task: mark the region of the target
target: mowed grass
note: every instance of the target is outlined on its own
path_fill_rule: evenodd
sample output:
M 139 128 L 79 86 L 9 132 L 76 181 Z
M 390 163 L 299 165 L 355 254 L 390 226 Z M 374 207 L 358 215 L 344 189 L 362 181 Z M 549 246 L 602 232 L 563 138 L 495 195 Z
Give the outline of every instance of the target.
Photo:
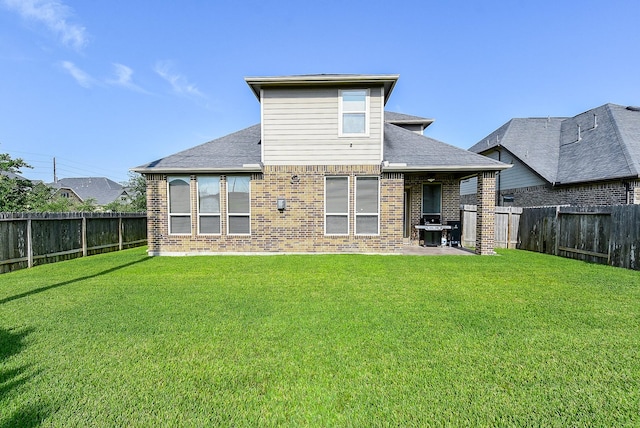
M 440 257 L 351 255 L 148 258 L 143 248 L 37 267 L 0 276 L 0 426 L 575 426 L 640 426 L 640 273 L 514 250 L 492 257 Z

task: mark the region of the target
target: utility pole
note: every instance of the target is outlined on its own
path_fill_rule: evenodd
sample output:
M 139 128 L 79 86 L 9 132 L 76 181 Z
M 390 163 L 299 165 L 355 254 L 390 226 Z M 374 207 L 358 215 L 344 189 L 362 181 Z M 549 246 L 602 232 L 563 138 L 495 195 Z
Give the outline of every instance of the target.
M 57 183 L 58 179 L 57 181 L 56 166 L 56 159 L 57 158 L 53 157 L 53 177 L 54 183 Z

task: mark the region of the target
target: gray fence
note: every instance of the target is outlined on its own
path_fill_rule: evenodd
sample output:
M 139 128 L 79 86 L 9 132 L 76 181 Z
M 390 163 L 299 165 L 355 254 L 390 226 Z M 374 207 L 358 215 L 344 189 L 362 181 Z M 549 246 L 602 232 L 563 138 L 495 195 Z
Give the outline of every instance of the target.
M 0 273 L 100 253 L 120 250 L 146 244 L 147 240 L 146 214 L 110 213 L 0 213 Z
M 549 254 L 631 269 L 640 270 L 640 205 L 619 205 L 621 206 L 525 208 L 520 219 L 519 248 Z
M 497 248 L 516 248 L 518 241 L 519 221 L 523 208 L 517 207 L 501 207 L 499 206 L 495 208 L 495 235 L 494 246 Z M 463 226 L 462 241 L 462 245 L 466 247 L 474 247 L 476 244 L 476 225 L 477 205 L 461 205 L 461 215 Z

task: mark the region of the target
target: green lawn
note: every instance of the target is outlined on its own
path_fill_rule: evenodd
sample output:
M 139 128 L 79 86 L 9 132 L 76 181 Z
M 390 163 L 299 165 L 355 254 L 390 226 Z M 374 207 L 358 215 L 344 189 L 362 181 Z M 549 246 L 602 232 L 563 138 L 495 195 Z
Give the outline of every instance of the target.
M 0 427 L 29 426 L 527 426 L 640 426 L 640 272 L 511 250 L 494 257 L 442 257 L 350 255 L 148 258 L 143 248 L 53 264 L 0 275 Z

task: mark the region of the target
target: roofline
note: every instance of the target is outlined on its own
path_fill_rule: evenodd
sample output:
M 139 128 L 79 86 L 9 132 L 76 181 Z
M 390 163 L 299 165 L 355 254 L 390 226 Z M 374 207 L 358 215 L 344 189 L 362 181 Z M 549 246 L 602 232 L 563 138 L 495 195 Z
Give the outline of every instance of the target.
M 475 166 L 463 165 L 441 166 L 433 165 L 435 166 L 410 166 L 399 164 L 390 164 L 387 166 L 382 165 L 382 171 L 385 172 L 470 172 L 493 171 L 499 171 L 511 168 L 513 165 L 508 164 L 488 166 L 485 165 L 481 166 L 477 165 Z
M 248 164 L 247 166 L 237 167 L 200 168 L 149 168 L 141 167 L 131 168 L 130 170 L 137 173 L 146 174 L 161 174 L 166 173 L 170 174 L 177 173 L 227 173 L 250 172 L 262 172 L 262 167 L 257 164 Z
M 407 125 L 425 125 L 425 128 L 430 125 L 436 120 L 434 119 L 426 118 L 422 120 L 417 119 L 405 120 L 385 120 L 385 124 L 386 123 L 394 125 L 402 124 Z
M 244 80 L 250 87 L 257 99 L 260 100 L 260 90 L 265 87 L 319 85 L 352 84 L 381 84 L 385 87 L 384 96 L 385 94 L 384 102 L 386 103 L 399 77 L 399 74 L 318 74 L 314 75 L 271 76 L 261 77 L 245 77 Z

